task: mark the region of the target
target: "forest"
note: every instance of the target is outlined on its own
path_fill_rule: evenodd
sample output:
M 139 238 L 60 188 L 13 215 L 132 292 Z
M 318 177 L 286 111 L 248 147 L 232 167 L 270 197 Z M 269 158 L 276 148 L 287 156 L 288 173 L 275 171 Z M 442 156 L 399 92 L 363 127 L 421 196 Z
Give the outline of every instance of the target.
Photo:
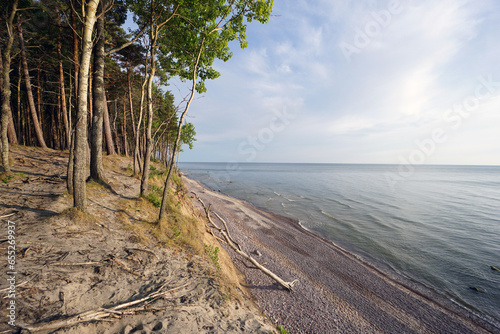
M 227 61 L 232 57 L 230 47 L 247 47 L 246 30 L 248 23 L 254 21 L 265 23 L 269 20 L 273 4 L 272 0 L 137 0 L 0 0 L 0 23 L 1 163 L 3 173 L 12 173 L 8 146 L 14 144 L 70 151 L 67 166 L 67 187 L 76 209 L 86 212 L 86 181 L 91 180 L 107 185 L 102 159 L 103 154 L 119 154 L 133 157 L 133 174 L 141 179 L 140 196 L 147 196 L 150 160 L 162 162 L 166 167 L 167 173 L 159 219 L 165 215 L 165 205 L 169 182 L 178 153 L 183 145 L 192 147 L 196 134 L 193 124 L 184 121 L 195 96 L 206 91 L 205 81 L 216 79 L 221 75 L 212 67 L 216 60 Z M 186 82 L 187 91 L 181 92 L 184 100 L 176 102 L 168 84 L 174 77 Z

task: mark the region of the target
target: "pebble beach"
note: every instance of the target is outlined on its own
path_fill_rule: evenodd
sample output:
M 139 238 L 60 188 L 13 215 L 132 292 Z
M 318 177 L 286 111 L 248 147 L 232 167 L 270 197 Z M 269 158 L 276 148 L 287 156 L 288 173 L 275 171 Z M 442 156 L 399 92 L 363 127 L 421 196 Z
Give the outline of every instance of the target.
M 286 281 L 299 280 L 290 293 L 260 271 L 243 264 L 232 250 L 226 249 L 239 269 L 246 277 L 246 286 L 263 312 L 277 325 L 283 325 L 290 333 L 484 333 L 500 333 L 500 328 L 439 294 L 411 281 L 383 272 L 333 244 L 304 229 L 295 220 L 260 210 L 246 202 L 207 189 L 196 181 L 183 177 L 190 192 L 195 193 L 227 222 L 230 233 L 248 254 Z M 199 202 L 192 201 L 200 208 Z

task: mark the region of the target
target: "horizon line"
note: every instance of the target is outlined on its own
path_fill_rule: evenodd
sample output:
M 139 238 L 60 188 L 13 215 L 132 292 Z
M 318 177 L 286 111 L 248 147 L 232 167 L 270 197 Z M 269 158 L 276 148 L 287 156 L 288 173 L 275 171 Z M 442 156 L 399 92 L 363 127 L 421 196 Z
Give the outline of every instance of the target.
M 392 166 L 398 166 L 400 165 L 405 166 L 410 165 L 416 168 L 423 166 L 450 166 L 473 167 L 500 167 L 500 165 L 492 164 L 412 164 L 390 163 L 369 163 L 361 162 L 363 163 L 341 162 L 240 162 L 230 161 L 226 162 L 220 161 L 179 161 L 179 163 L 189 163 L 212 164 L 275 164 L 293 164 L 316 165 L 369 165 Z

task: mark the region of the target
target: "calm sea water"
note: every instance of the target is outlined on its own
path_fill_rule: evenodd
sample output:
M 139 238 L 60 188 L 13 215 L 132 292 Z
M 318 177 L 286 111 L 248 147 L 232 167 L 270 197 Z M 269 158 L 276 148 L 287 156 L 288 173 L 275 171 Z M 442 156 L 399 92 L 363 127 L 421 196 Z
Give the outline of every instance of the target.
M 399 173 L 398 166 L 388 165 L 316 164 L 240 164 L 236 166 L 223 163 L 181 163 L 180 168 L 188 176 L 199 181 L 207 187 L 247 201 L 263 209 L 296 219 L 302 226 L 353 253 L 383 270 L 388 270 L 420 283 L 440 293 L 450 299 L 496 322 L 500 322 L 500 272 L 493 270 L 490 266 L 500 267 L 500 167 L 480 166 L 420 166 L 416 171 Z

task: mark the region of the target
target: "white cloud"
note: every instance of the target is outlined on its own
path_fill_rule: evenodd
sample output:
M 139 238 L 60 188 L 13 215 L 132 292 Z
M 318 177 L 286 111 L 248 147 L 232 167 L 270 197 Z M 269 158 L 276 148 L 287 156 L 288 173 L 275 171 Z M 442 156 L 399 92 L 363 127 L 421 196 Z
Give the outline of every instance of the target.
M 354 54 L 350 63 L 346 61 L 338 46 L 339 41 L 352 41 L 358 28 L 363 29 L 376 13 L 388 8 L 390 1 L 313 1 L 300 0 L 293 2 L 275 2 L 275 16 L 267 26 L 253 25 L 248 27 L 249 49 L 235 52 L 235 58 L 219 66 L 223 77 L 210 84 L 205 98 L 193 107 L 194 120 L 200 139 L 206 140 L 220 157 L 213 160 L 231 160 L 234 149 L 227 151 L 226 141 L 242 139 L 266 125 L 272 112 L 287 107 L 299 116 L 285 131 L 275 138 L 269 149 L 289 147 L 281 150 L 280 157 L 285 161 L 297 161 L 286 157 L 286 151 L 294 152 L 300 149 L 306 161 L 325 161 L 327 155 L 335 156 L 335 161 L 382 162 L 397 162 L 398 155 L 412 148 L 414 141 L 427 135 L 432 129 L 441 124 L 443 112 L 473 93 L 479 76 L 493 75 L 500 82 L 500 49 L 496 32 L 500 26 L 500 5 L 493 1 L 452 0 L 434 1 L 401 0 L 402 12 L 392 16 L 390 22 L 358 53 Z M 475 145 L 464 145 L 464 151 L 481 145 L 488 153 L 499 147 L 500 137 L 490 142 L 478 135 L 483 127 L 490 137 L 494 135 L 493 124 L 498 124 L 495 102 L 485 101 L 476 119 L 453 134 L 457 141 L 442 146 L 439 157 L 432 158 L 440 163 L 466 161 L 468 156 L 478 161 L 486 156 L 470 152 L 451 159 L 459 151 L 456 147 L 468 141 Z M 217 145 L 224 146 L 226 150 L 217 150 Z M 221 135 L 225 128 L 230 128 L 226 135 Z M 262 160 L 267 156 L 262 152 Z

